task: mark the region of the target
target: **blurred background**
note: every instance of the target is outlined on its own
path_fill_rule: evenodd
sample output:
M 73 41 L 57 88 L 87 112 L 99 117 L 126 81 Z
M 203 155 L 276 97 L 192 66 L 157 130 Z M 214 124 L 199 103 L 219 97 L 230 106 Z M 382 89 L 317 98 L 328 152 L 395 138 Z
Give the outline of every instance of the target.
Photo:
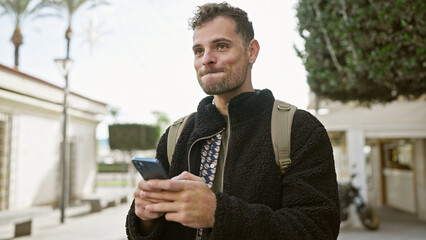
M 29 230 L 47 223 L 38 216 L 52 216 L 63 224 L 67 218 L 89 212 L 98 212 L 107 207 L 129 201 L 139 177 L 130 164 L 131 156 L 154 157 L 156 144 L 160 136 L 173 121 L 194 111 L 204 94 L 198 85 L 193 67 L 192 33 L 187 24 L 197 6 L 209 1 L 176 0 L 0 0 L 0 237 L 16 235 L 11 229 L 20 229 L 27 235 Z M 340 184 L 354 183 L 365 202 L 376 209 L 387 208 L 398 211 L 421 222 L 426 221 L 426 22 L 426 3 L 421 0 L 410 1 L 400 0 L 395 1 L 297 0 L 279 1 L 229 0 L 231 4 L 247 11 L 261 49 L 253 70 L 254 88 L 270 88 L 276 97 L 313 113 L 326 126 L 333 146 L 337 176 Z

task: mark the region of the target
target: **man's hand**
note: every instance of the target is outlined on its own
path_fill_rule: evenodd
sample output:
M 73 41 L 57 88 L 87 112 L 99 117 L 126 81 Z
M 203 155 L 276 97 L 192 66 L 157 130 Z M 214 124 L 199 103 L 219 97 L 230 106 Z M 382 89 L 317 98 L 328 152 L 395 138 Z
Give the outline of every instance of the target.
M 147 205 L 154 202 L 159 202 L 162 200 L 146 198 L 140 194 L 144 191 L 159 191 L 154 189 L 153 189 L 148 186 L 148 182 L 142 179 L 138 184 L 138 186 L 134 193 L 135 205 L 135 213 L 140 219 L 140 224 L 143 234 L 147 235 L 153 231 L 154 225 L 154 220 L 162 216 L 165 212 L 158 212 L 148 211 L 146 208 Z
M 150 220 L 155 219 L 160 217 L 165 213 L 163 212 L 157 212 L 147 211 L 146 206 L 151 203 L 155 202 L 159 202 L 159 200 L 153 199 L 144 196 L 143 197 L 141 193 L 145 191 L 157 191 L 159 190 L 152 189 L 148 186 L 148 182 L 142 179 L 138 184 L 138 186 L 134 193 L 135 203 L 135 213 L 140 219 L 145 220 Z
M 151 180 L 146 182 L 149 190 L 141 192 L 140 196 L 146 199 L 151 199 L 150 202 L 144 202 L 145 211 L 149 212 L 154 217 L 156 212 L 160 217 L 165 211 L 166 213 L 165 218 L 169 221 L 179 222 L 183 225 L 194 228 L 206 228 L 213 227 L 215 221 L 214 216 L 216 209 L 216 196 L 208 187 L 205 183 L 204 180 L 188 172 L 184 172 L 170 180 Z

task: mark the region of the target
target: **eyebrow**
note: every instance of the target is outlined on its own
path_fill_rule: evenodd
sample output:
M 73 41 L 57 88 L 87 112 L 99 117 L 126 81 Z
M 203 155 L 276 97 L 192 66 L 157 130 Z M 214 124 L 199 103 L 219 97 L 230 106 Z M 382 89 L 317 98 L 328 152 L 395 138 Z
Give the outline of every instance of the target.
M 214 40 L 213 39 L 212 43 L 223 42 L 228 42 L 228 43 L 232 42 L 232 41 L 226 38 L 219 38 Z M 192 49 L 194 50 L 202 45 L 200 44 L 196 44 L 194 45 L 193 45 Z
M 212 41 L 214 43 L 226 41 L 224 42 L 230 42 L 232 41 L 226 38 L 219 38 Z

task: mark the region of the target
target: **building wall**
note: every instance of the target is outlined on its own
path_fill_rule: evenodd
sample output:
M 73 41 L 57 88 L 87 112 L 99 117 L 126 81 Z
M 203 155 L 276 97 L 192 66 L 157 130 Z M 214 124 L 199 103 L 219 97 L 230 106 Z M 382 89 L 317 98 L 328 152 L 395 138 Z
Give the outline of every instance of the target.
M 62 104 L 63 90 L 59 87 L 28 75 L 0 65 L 0 113 L 4 116 L 11 116 L 9 121 L 11 124 L 10 139 L 7 146 L 10 150 L 8 162 L 10 162 L 9 177 L 8 207 L 6 209 L 13 210 L 22 209 L 37 205 L 56 205 L 61 196 L 61 176 L 60 145 L 62 141 L 62 125 L 61 114 L 63 109 Z M 95 132 L 101 116 L 106 113 L 106 104 L 98 102 L 74 93 L 70 93 L 68 101 L 69 105 L 68 112 L 68 157 L 70 161 L 70 199 L 78 199 L 91 194 L 95 189 L 95 177 L 97 171 L 96 158 L 96 136 Z
M 60 128 L 58 120 L 34 115 L 22 114 L 14 114 L 12 131 L 16 135 L 16 139 L 11 139 L 17 143 L 13 145 L 12 152 L 16 153 L 12 159 L 12 162 L 15 166 L 12 180 L 15 199 L 11 203 L 12 209 L 20 209 L 34 205 L 49 204 L 54 203 L 56 199 L 57 180 L 59 156 L 59 148 Z
M 417 214 L 421 219 L 426 221 L 426 139 L 415 139 L 414 147 L 415 169 L 416 169 L 415 174 L 415 179 L 417 188 L 416 189 L 416 196 Z
M 415 186 L 414 175 L 412 171 L 391 169 L 384 169 L 385 190 L 386 194 L 386 204 L 391 207 L 399 209 L 409 213 L 416 214 L 416 209 Z
M 10 188 L 9 197 L 9 210 L 20 209 L 35 205 L 52 203 L 56 201 L 57 177 L 57 173 L 59 154 L 60 125 L 59 118 L 59 113 L 41 107 L 34 107 L 30 105 L 0 97 L 0 112 L 7 113 L 12 115 L 11 150 Z
M 401 100 L 386 104 L 375 104 L 367 108 L 353 103 L 344 104 L 336 102 L 322 102 L 320 107 L 328 109 L 327 114 L 321 115 L 316 115 L 330 133 L 334 134 L 338 133 L 346 136 L 345 146 L 336 146 L 340 153 L 337 160 L 343 163 L 346 157 L 348 160 L 349 168 L 357 173 L 359 178 L 354 181 L 357 187 L 361 187 L 364 195 L 370 204 L 374 206 L 388 205 L 412 213 L 422 219 L 426 219 L 426 107 L 426 101 L 420 99 L 415 101 L 407 101 Z M 412 143 L 412 156 L 403 153 L 409 151 L 403 146 L 398 151 L 398 156 L 390 159 L 396 161 L 396 166 L 387 160 L 387 168 L 383 164 L 384 155 L 382 147 L 383 143 L 396 142 Z M 337 173 L 345 173 L 346 169 L 337 169 Z M 409 158 L 409 166 L 404 166 L 404 162 Z M 345 164 L 338 163 L 336 167 L 346 167 Z M 356 169 L 351 168 L 355 162 Z M 398 163 L 402 158 L 402 164 Z
M 416 215 L 421 219 L 426 220 L 426 139 L 422 138 L 403 138 L 381 139 L 383 138 L 371 139 L 366 138 L 366 143 L 369 150 L 365 160 L 365 167 L 356 169 L 357 173 L 361 172 L 365 177 L 365 183 L 357 184 L 356 185 L 367 190 L 366 198 L 369 204 L 377 207 L 384 205 L 394 208 Z M 404 169 L 388 168 L 383 165 L 384 155 L 382 147 L 383 143 L 400 141 L 401 140 L 407 141 L 413 144 L 413 149 L 412 154 L 413 164 L 411 169 Z M 360 148 L 355 144 L 349 143 L 359 141 L 359 136 L 353 133 L 350 141 L 351 134 L 346 134 L 348 137 L 348 155 L 354 155 L 353 152 Z M 362 159 L 357 158 L 357 164 L 362 165 Z
M 3 99 L 0 103 L 0 112 L 7 112 L 12 114 L 12 126 L 11 163 L 10 209 L 20 209 L 35 205 L 42 205 L 51 204 L 55 205 L 60 193 L 61 179 L 60 160 L 61 122 L 59 113 L 42 111 L 36 108 L 31 111 L 30 108 L 16 108 L 16 103 L 4 101 Z M 72 183 L 71 187 L 75 195 L 74 198 L 81 198 L 91 194 L 95 189 L 95 179 L 97 170 L 96 159 L 96 130 L 97 122 L 84 120 L 78 118 L 72 117 L 69 122 L 68 131 L 68 140 L 73 144 L 71 159 L 75 168 L 70 179 Z
M 71 159 L 75 161 L 75 163 L 74 188 L 75 192 L 74 193 L 77 198 L 81 198 L 85 196 L 90 195 L 95 189 L 95 183 L 97 170 L 96 133 L 96 123 L 90 122 L 86 122 L 73 118 L 71 122 L 71 125 L 69 130 L 70 140 L 74 145 L 75 150 L 74 152 L 75 156 Z

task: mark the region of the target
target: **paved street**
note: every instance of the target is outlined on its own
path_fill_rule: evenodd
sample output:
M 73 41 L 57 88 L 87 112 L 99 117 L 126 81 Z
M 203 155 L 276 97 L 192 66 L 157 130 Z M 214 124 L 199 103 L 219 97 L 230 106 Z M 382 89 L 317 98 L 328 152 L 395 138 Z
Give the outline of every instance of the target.
M 338 240 L 368 240 L 372 239 L 383 240 L 426 240 L 426 221 L 420 221 L 414 216 L 400 211 L 385 207 L 378 209 L 380 224 L 378 231 L 371 231 L 367 230 L 363 227 L 355 214 L 353 214 L 350 220 L 350 223 L 342 223 L 340 234 Z
M 65 224 L 61 225 L 58 220 L 44 219 L 34 223 L 33 232 L 32 236 L 16 238 L 20 240 L 93 240 L 97 239 L 108 240 L 125 240 L 127 239 L 125 231 L 125 220 L 128 208 L 128 204 L 124 204 L 114 207 L 105 209 L 100 212 L 67 218 Z M 55 218 L 59 220 L 59 215 Z
M 33 223 L 33 231 L 32 236 L 16 238 L 22 240 L 91 240 L 95 239 L 110 240 L 127 240 L 125 232 L 125 219 L 130 202 L 116 206 L 104 209 L 101 212 L 88 214 L 83 211 L 82 214 L 78 214 L 67 218 L 65 224 L 59 224 L 59 212 L 57 211 L 35 219 Z M 363 228 L 356 215 L 352 214 L 350 221 L 342 224 L 341 231 L 338 240 L 365 240 L 369 239 L 386 240 L 426 240 L 426 222 L 418 220 L 414 216 L 395 210 L 388 208 L 380 208 L 378 212 L 381 224 L 379 230 L 375 231 L 369 231 Z M 12 239 L 10 238 L 5 238 L 0 236 L 0 239 Z
M 21 240 L 90 240 L 96 239 L 109 240 L 123 240 L 127 239 L 125 231 L 125 220 L 130 203 L 123 203 L 113 207 L 105 208 L 101 211 L 96 213 L 90 213 L 90 205 L 86 205 L 76 206 L 67 208 L 66 213 L 67 217 L 64 224 L 60 224 L 60 213 L 58 209 L 49 211 L 43 214 L 40 214 L 33 218 L 32 227 L 32 232 L 31 236 L 27 236 L 15 238 Z M 130 201 L 133 187 L 99 187 L 95 196 L 108 200 L 127 195 Z M 12 239 L 13 233 L 13 228 L 0 228 L 0 240 Z M 105 206 L 106 201 L 103 201 Z

